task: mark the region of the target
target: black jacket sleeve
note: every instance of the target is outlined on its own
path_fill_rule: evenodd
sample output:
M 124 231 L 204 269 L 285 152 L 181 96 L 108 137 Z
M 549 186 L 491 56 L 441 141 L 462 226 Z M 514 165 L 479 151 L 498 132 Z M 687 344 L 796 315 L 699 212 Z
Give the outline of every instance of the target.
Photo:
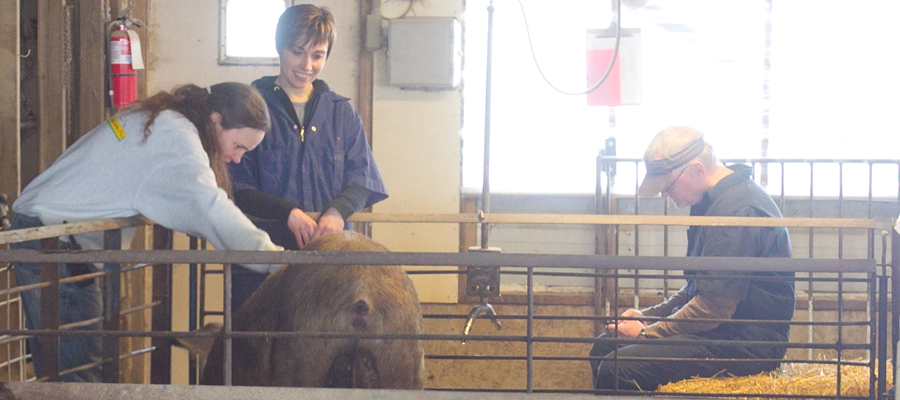
M 344 220 L 348 218 L 353 214 L 361 210 L 365 205 L 369 195 L 369 190 L 362 186 L 358 185 L 350 185 L 330 201 L 326 209 L 333 207 L 339 212 Z
M 234 197 L 235 203 L 243 213 L 254 218 L 284 221 L 286 222 L 291 212 L 294 208 L 300 208 L 299 204 L 274 195 L 268 194 L 261 191 L 250 189 L 245 189 L 234 192 Z

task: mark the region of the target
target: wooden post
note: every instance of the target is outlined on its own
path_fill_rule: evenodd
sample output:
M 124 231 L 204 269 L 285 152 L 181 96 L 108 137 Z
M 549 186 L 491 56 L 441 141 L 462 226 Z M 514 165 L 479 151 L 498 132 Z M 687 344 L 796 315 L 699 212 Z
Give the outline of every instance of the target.
M 475 246 L 477 241 L 477 225 L 473 223 L 461 223 L 459 230 L 459 253 L 467 252 L 469 247 Z M 469 298 L 467 292 L 467 284 L 466 267 L 460 265 L 459 269 L 460 273 L 458 277 L 458 303 L 465 303 L 479 300 L 475 298 Z M 461 198 L 460 207 L 460 212 L 464 214 L 469 214 L 477 212 L 477 203 L 475 197 L 464 197 Z
M 41 289 L 40 298 L 40 322 L 39 329 L 59 331 L 60 319 L 60 308 L 59 275 L 60 265 L 55 263 L 41 263 L 40 271 L 41 277 L 41 282 L 49 282 L 51 286 Z M 56 336 L 39 336 L 40 350 L 39 359 L 34 361 L 41 366 L 41 374 L 51 382 L 56 382 L 60 380 L 59 372 L 60 361 L 59 357 L 60 337 Z M 46 250 L 59 250 L 59 238 L 41 239 L 41 249 Z
M 80 0 L 75 5 L 75 19 L 73 23 L 76 33 L 73 37 L 74 61 L 76 85 L 74 96 L 77 106 L 73 114 L 74 121 L 72 125 L 75 131 L 70 133 L 68 142 L 69 146 L 76 140 L 102 122 L 106 117 L 106 97 L 107 63 L 106 59 L 107 35 L 106 29 L 108 1 L 104 0 Z
M 360 15 L 359 22 L 362 27 L 360 31 L 359 66 L 358 97 L 359 101 L 357 107 L 357 111 L 361 118 L 366 137 L 371 146 L 374 148 L 374 144 L 372 140 L 373 102 L 374 59 L 373 52 L 366 48 L 366 31 L 365 26 L 368 16 L 372 11 L 372 0 L 360 0 Z
M 17 198 L 21 188 L 20 139 L 20 58 L 20 28 L 19 21 L 20 11 L 20 1 L 1 1 L 0 6 L 0 193 L 6 193 L 9 205 Z
M 0 1 L 0 193 L 7 195 L 9 206 L 17 198 L 21 190 L 20 133 L 20 39 L 20 1 Z M 7 305 L 0 309 L 0 313 L 10 316 L 2 326 L 6 329 L 20 329 L 18 308 L 6 301 Z M 8 350 L 0 360 L 6 362 L 24 353 L 23 346 L 15 345 L 7 346 Z M 1 273 L 0 281 L 4 282 L 4 287 L 12 286 L 13 274 L 10 268 Z M 7 363 L 5 368 L 0 369 L 6 375 L 10 371 L 16 371 L 20 363 Z M 0 249 L 5 249 L 7 245 L 0 245 Z
M 153 267 L 153 300 L 161 303 L 153 309 L 152 322 L 152 331 L 170 332 L 172 328 L 171 294 L 172 280 L 172 266 L 168 264 L 158 264 Z M 151 356 L 151 384 L 171 384 L 171 348 L 170 341 L 165 338 L 154 338 L 150 340 L 155 349 Z M 172 231 L 158 225 L 153 225 L 153 249 L 162 250 L 172 250 L 173 236 Z
M 120 306 L 121 289 L 120 291 L 121 264 L 113 263 L 104 263 L 104 271 L 114 271 L 103 279 L 103 317 L 102 331 L 119 332 L 121 327 Z M 102 383 L 119 383 L 119 347 L 120 343 L 119 336 L 103 336 L 102 343 L 103 360 L 111 360 L 102 366 Z M 120 229 L 104 231 L 104 250 L 121 250 L 122 245 Z
M 38 85 L 39 107 L 39 155 L 38 168 L 39 172 L 46 170 L 65 149 L 67 118 L 67 104 L 66 77 L 69 66 L 65 60 L 66 47 L 65 38 L 67 27 L 65 0 L 38 0 L 38 8 L 41 12 L 38 21 Z

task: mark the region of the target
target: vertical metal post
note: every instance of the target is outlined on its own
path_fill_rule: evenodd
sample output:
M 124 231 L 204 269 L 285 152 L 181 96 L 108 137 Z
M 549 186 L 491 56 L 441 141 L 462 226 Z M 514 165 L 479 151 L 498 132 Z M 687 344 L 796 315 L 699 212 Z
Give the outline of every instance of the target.
M 809 322 L 814 322 L 814 290 L 812 277 L 812 273 L 807 273 L 808 279 L 807 283 L 808 309 L 808 316 L 807 318 Z M 810 171 L 809 202 L 809 218 L 813 218 L 814 208 L 814 190 L 813 186 L 814 178 L 814 164 L 811 160 L 809 163 Z M 814 258 L 814 232 L 813 228 L 808 228 L 808 258 Z M 808 343 L 813 343 L 814 332 L 812 323 L 807 327 Z M 813 350 L 811 347 L 808 351 L 808 359 L 813 360 Z
M 634 271 L 633 303 L 632 307 L 636 309 L 640 309 L 639 288 L 640 281 L 637 268 Z M 640 179 L 635 179 L 634 196 L 634 211 L 633 215 L 640 215 L 640 197 L 638 194 L 640 183 Z M 634 233 L 634 256 L 640 256 L 640 225 L 633 225 Z M 616 310 L 618 310 L 619 303 L 615 302 Z M 635 166 L 635 171 L 638 171 L 638 162 Z M 615 312 L 618 316 L 618 311 Z
M 104 332 L 118 332 L 120 328 L 120 285 L 121 269 L 119 264 L 113 263 L 104 263 L 104 271 L 112 272 L 104 277 L 103 304 L 104 315 L 102 326 Z M 102 382 L 107 383 L 117 383 L 119 371 L 119 336 L 112 336 L 104 335 L 102 339 L 102 348 L 103 360 L 108 360 L 102 367 Z M 121 250 L 121 229 L 104 231 L 104 250 Z
M 197 299 L 198 263 L 189 263 L 189 293 L 188 291 L 189 302 L 188 331 L 195 331 L 198 327 L 198 310 Z M 197 375 L 198 371 L 197 364 L 192 356 L 189 364 L 189 368 L 188 384 L 194 384 L 198 383 Z M 189 246 L 190 250 L 197 250 L 199 247 L 199 239 L 193 236 L 189 237 Z
M 482 203 L 482 210 L 484 216 L 490 213 L 490 137 L 491 103 L 492 61 L 493 11 L 494 13 L 493 0 L 491 1 L 487 9 L 488 13 L 488 31 L 487 46 L 486 69 L 485 110 L 484 151 L 483 178 Z M 481 248 L 486 250 L 489 246 L 489 224 L 482 222 L 481 229 Z
M 597 159 L 597 167 L 595 197 L 595 209 L 597 214 L 602 215 L 609 215 L 609 194 L 611 175 L 611 162 L 604 159 L 602 152 Z M 608 289 L 606 291 L 607 279 L 598 276 L 594 278 L 594 285 L 593 306 L 595 315 L 605 315 L 608 307 Z M 605 225 L 598 225 L 595 229 L 595 253 L 602 255 L 609 254 L 609 231 L 610 227 Z M 599 335 L 603 330 L 603 325 L 598 321 L 594 321 L 594 336 Z M 600 268 L 595 268 L 593 272 L 599 274 L 606 272 L 607 270 Z M 606 176 L 606 182 L 603 181 L 603 176 Z
M 900 294 L 900 271 L 900 235 L 895 229 L 891 229 L 891 299 L 892 303 L 891 308 L 891 329 L 892 333 L 891 338 L 892 354 L 894 354 L 892 361 L 895 372 L 897 367 L 896 361 L 897 359 L 898 343 L 900 339 L 900 317 Z
M 171 289 L 172 285 L 171 264 L 155 264 L 153 268 L 153 283 L 152 294 L 154 302 L 159 301 L 159 305 L 154 308 L 152 314 L 152 331 L 170 332 L 172 327 L 171 298 Z M 155 349 L 151 355 L 151 384 L 171 384 L 171 348 L 170 341 L 164 338 L 153 337 L 150 342 Z M 172 231 L 158 225 L 153 225 L 153 249 L 160 250 L 171 250 L 173 241 Z
M 189 263 L 189 290 L 188 294 L 189 306 L 188 330 L 193 331 L 198 328 L 197 317 L 198 319 L 197 304 L 197 284 L 198 278 L 197 273 L 198 267 L 198 263 Z M 191 236 L 189 239 L 189 250 L 199 250 L 199 238 Z
M 207 286 L 207 274 L 209 274 L 208 268 L 206 264 L 200 264 L 199 269 L 199 288 L 198 309 L 198 321 L 201 327 L 204 325 L 206 320 L 206 316 L 211 313 L 207 311 L 205 299 L 205 294 Z M 205 246 L 203 248 L 205 251 Z
M 224 275 L 223 279 L 224 285 L 224 295 L 223 338 L 224 357 L 223 370 L 223 381 L 225 386 L 232 386 L 232 359 L 233 353 L 231 331 L 232 333 L 232 264 L 223 264 Z
M 527 371 L 526 386 L 526 394 L 533 394 L 533 334 L 534 312 L 534 292 L 533 288 L 534 280 L 533 267 L 527 267 L 527 316 L 526 339 L 526 364 Z
M 41 289 L 40 300 L 41 315 L 39 329 L 58 331 L 60 322 L 59 313 L 59 301 L 60 297 L 59 286 L 59 275 L 60 265 L 55 263 L 40 263 L 41 282 L 48 282 L 51 286 Z M 41 365 L 42 374 L 51 382 L 59 381 L 59 335 L 41 336 L 37 340 L 40 344 L 40 351 L 39 360 L 34 360 Z M 59 250 L 59 238 L 41 239 L 41 250 Z
M 878 360 L 877 371 L 877 376 L 882 377 L 887 377 L 887 370 L 886 366 L 887 362 L 887 314 L 888 302 L 887 298 L 888 284 L 888 277 L 885 273 L 880 276 L 876 276 L 878 283 L 878 301 L 877 314 L 871 310 L 870 321 L 871 321 L 870 328 L 873 332 L 877 326 L 877 339 L 874 333 L 870 335 L 870 341 L 877 344 L 877 357 L 870 357 L 870 386 L 874 384 L 875 380 L 875 366 L 873 365 L 876 359 Z M 880 398 L 881 394 L 885 393 L 886 389 L 886 379 L 877 379 L 877 388 L 870 387 L 870 390 L 876 390 L 877 395 L 876 398 Z M 869 298 L 872 300 L 876 299 L 873 293 Z

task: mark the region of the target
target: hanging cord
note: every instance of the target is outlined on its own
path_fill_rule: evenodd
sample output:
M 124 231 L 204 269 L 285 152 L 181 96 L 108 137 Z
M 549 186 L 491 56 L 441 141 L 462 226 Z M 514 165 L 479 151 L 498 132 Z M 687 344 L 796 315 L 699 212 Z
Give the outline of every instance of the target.
M 553 89 L 563 94 L 570 95 L 583 95 L 591 92 L 595 90 L 604 83 L 610 74 L 617 59 L 621 36 L 621 0 L 616 0 L 616 13 L 617 13 L 615 26 L 616 30 L 616 35 L 615 46 L 612 59 L 606 71 L 599 81 L 585 91 L 573 93 L 562 90 L 558 88 L 550 82 L 544 74 L 539 65 L 533 46 L 527 19 L 522 0 L 518 0 L 525 24 L 526 32 L 527 37 L 532 56 L 539 73 L 545 82 Z
M 381 9 L 378 10 L 380 15 L 382 19 L 386 20 L 390 20 L 394 19 L 405 18 L 411 11 L 412 13 L 414 2 L 416 0 L 409 0 L 407 9 L 400 15 L 396 17 L 385 17 L 381 11 Z

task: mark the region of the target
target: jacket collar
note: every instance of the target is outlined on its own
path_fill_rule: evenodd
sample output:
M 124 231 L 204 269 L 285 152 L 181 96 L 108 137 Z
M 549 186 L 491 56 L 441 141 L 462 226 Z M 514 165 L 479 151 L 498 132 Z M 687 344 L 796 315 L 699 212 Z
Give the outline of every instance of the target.
M 281 104 L 283 108 L 287 113 L 296 126 L 304 126 L 306 121 L 300 121 L 289 98 L 282 88 L 275 83 L 277 76 L 265 76 L 253 82 L 253 86 L 262 92 L 264 97 L 274 96 Z M 314 106 L 317 102 L 318 97 L 322 93 L 330 91 L 330 87 L 323 80 L 317 79 L 312 82 L 313 87 L 313 91 L 309 99 L 306 104 L 306 117 L 307 121 L 313 113 Z

